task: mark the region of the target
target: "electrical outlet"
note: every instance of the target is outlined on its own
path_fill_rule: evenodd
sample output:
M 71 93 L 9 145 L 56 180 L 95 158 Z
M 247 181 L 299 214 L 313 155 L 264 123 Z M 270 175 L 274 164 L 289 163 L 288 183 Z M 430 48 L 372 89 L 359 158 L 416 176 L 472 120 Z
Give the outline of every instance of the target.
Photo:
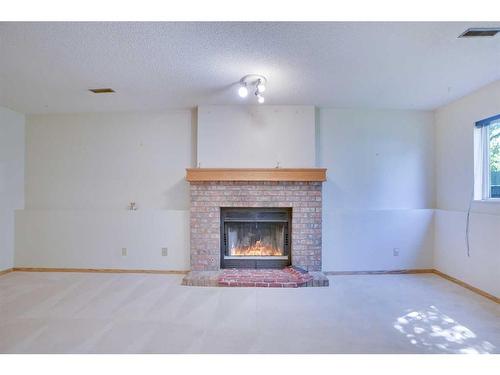
M 399 256 L 400 251 L 399 248 L 394 248 L 393 251 L 393 256 Z
M 162 248 L 162 250 L 161 255 L 164 256 L 168 256 L 168 248 Z
M 122 256 L 127 256 L 127 248 L 122 248 L 121 252 Z

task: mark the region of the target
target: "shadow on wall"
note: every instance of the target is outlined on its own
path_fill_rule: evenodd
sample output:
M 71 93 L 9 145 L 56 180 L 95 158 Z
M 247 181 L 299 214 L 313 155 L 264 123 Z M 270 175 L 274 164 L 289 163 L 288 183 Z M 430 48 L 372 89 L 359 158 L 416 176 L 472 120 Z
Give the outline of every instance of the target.
M 406 314 L 398 318 L 394 324 L 394 328 L 402 334 L 414 345 L 421 348 L 426 348 L 433 352 L 439 352 L 453 354 L 487 354 L 495 352 L 496 347 L 489 342 L 479 339 L 475 333 L 440 311 L 432 305 L 428 308 L 421 310 L 408 309 Z

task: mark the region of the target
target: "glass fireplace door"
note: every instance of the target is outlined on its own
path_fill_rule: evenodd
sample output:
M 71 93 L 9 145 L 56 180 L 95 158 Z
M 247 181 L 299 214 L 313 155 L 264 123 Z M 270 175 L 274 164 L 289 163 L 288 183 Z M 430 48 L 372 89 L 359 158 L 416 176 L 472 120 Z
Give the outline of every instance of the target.
M 249 257 L 286 256 L 285 237 L 287 223 L 277 222 L 225 222 L 226 238 L 226 256 L 235 257 Z
M 220 224 L 221 268 L 274 268 L 281 269 L 291 264 L 291 237 L 292 209 L 288 207 L 221 207 L 220 216 Z

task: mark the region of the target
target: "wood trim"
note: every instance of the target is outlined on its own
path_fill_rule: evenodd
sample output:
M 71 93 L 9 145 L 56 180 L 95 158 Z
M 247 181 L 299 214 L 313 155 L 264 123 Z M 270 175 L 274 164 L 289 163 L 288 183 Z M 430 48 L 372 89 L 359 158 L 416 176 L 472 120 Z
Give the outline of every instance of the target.
M 416 274 L 429 273 L 433 273 L 433 269 L 404 269 L 402 270 L 389 270 L 367 271 L 327 271 L 323 273 L 326 275 L 330 275 L 334 276 L 339 275 L 376 275 L 399 274 Z
M 326 275 L 330 275 L 334 276 L 343 275 L 377 275 L 400 274 L 419 274 L 432 273 L 456 284 L 480 295 L 500 305 L 500 298 L 453 277 L 435 269 L 407 269 L 409 270 L 369 271 L 327 271 L 323 273 Z M 2 270 L 0 272 L 0 276 L 13 272 L 69 272 L 92 273 L 125 273 L 148 274 L 165 274 L 186 275 L 190 271 L 160 270 L 148 270 L 126 269 L 98 269 L 76 268 L 38 268 L 14 267 L 14 268 Z
M 12 268 L 8 268 L 10 269 L 0 270 L 0 276 L 7 274 L 13 271 L 13 269 Z
M 310 182 L 321 182 L 326 181 L 326 169 L 322 168 L 249 168 L 244 169 L 228 168 L 188 168 L 186 171 L 186 180 L 190 182 L 219 181 L 287 181 Z
M 462 281 L 451 276 L 441 272 L 441 271 L 435 269 L 434 268 L 433 273 L 441 277 L 458 285 L 478 294 L 498 304 L 500 304 L 500 298 L 497 297 L 491 294 Z
M 450 281 L 496 303 L 500 305 L 500 298 L 453 277 L 441 272 L 441 271 L 434 269 L 410 269 L 406 270 L 401 270 L 379 271 L 327 271 L 323 273 L 326 275 L 336 276 L 341 275 L 377 275 L 400 274 L 422 274 L 431 273 Z
M 81 268 L 36 268 L 20 267 L 16 267 L 11 270 L 17 272 L 68 272 L 91 273 L 125 273 L 148 274 L 166 274 L 185 275 L 190 271 L 163 270 L 151 270 L 129 269 L 103 269 Z

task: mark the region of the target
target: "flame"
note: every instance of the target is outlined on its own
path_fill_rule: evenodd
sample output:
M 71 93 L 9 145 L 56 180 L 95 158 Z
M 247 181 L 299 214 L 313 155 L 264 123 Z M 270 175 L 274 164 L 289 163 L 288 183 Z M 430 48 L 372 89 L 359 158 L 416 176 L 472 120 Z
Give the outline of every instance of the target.
M 232 256 L 282 256 L 283 254 L 282 250 L 274 247 L 270 245 L 262 243 L 261 241 L 256 241 L 254 245 L 249 246 L 235 247 L 231 248 L 230 252 Z

